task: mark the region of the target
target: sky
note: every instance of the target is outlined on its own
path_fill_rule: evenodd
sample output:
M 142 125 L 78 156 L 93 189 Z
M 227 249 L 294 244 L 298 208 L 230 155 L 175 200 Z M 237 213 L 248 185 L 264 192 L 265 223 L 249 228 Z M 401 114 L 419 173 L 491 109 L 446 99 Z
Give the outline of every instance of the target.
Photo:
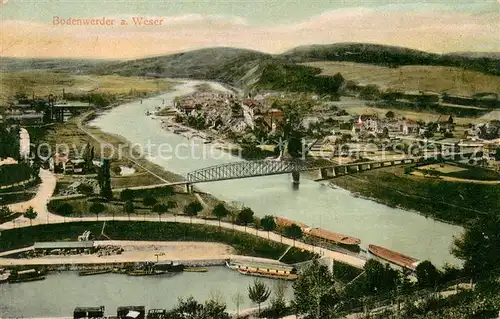
M 127 59 L 166 54 L 207 47 L 228 46 L 252 49 L 272 53 L 280 53 L 300 45 L 345 42 L 362 42 L 394 45 L 440 53 L 456 51 L 489 51 L 500 52 L 500 0 L 450 0 L 444 1 L 372 0 L 226 0 L 43 0 L 0 0 L 0 56 L 25 57 L 70 57 Z M 100 19 L 97 24 L 104 20 L 104 25 L 80 25 L 84 19 Z M 156 25 L 138 25 L 137 21 L 141 18 L 156 20 Z M 62 24 L 69 21 L 72 25 Z

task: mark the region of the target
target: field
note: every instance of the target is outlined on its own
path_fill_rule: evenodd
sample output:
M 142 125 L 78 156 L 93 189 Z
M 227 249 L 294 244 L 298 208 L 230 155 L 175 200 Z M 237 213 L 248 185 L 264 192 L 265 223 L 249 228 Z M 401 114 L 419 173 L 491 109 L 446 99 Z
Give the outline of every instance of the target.
M 487 169 L 479 167 L 467 166 L 451 164 L 445 163 L 447 164 L 436 164 L 421 166 L 416 169 L 418 172 L 423 173 L 431 171 L 435 171 L 439 172 L 439 176 L 445 180 L 459 179 L 465 182 L 473 182 L 488 181 L 492 182 L 497 181 L 500 183 L 500 174 L 492 170 Z
M 23 72 L 13 72 L 1 73 L 0 80 L 0 106 L 4 105 L 17 93 L 23 93 L 30 96 L 35 92 L 35 96 L 44 97 L 50 94 L 62 95 L 63 88 L 66 93 L 80 94 L 88 92 L 135 96 L 142 94 L 167 91 L 172 87 L 172 82 L 166 79 L 157 79 L 134 76 L 130 77 L 125 77 L 114 75 L 75 75 L 68 73 L 60 73 L 41 71 L 27 71 Z
M 331 76 L 340 72 L 345 79 L 355 81 L 361 84 L 374 84 L 384 88 L 390 88 L 395 90 L 410 91 L 421 91 L 445 92 L 451 94 L 470 96 L 470 95 L 481 92 L 491 92 L 500 93 L 500 77 L 462 69 L 453 67 L 429 66 L 404 66 L 397 68 L 391 68 L 367 64 L 344 62 L 320 61 L 322 62 L 314 62 L 302 63 L 304 65 L 321 68 L 322 72 L 321 75 L 326 75 Z

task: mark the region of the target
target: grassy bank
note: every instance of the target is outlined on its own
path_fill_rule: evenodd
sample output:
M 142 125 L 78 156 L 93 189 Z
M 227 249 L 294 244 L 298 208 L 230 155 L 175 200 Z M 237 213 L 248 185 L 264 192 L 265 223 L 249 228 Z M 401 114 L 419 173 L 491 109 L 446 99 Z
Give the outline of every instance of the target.
M 418 211 L 424 215 L 459 225 L 463 225 L 468 221 L 480 216 L 486 216 L 497 213 L 500 194 L 500 185 L 489 185 L 470 183 L 462 183 L 450 182 L 432 178 L 417 177 L 405 174 L 403 166 L 394 168 L 380 169 L 369 171 L 354 175 L 344 176 L 332 179 L 332 183 L 340 187 L 390 206 Z
M 193 224 L 173 223 L 107 221 L 104 233 L 111 239 L 116 240 L 168 241 L 189 241 L 216 242 L 230 245 L 235 249 L 237 254 L 263 258 L 278 259 L 287 249 L 286 245 L 278 243 L 236 231 L 225 229 L 221 229 L 215 226 Z M 88 230 L 95 234 L 100 234 L 103 227 L 103 222 L 74 222 L 70 223 L 41 225 L 31 227 L 12 229 L 3 231 L 0 243 L 0 252 L 30 246 L 35 242 L 69 240 L 76 240 L 77 236 Z M 295 263 L 313 259 L 315 254 L 295 248 L 292 248 L 282 261 L 288 263 Z

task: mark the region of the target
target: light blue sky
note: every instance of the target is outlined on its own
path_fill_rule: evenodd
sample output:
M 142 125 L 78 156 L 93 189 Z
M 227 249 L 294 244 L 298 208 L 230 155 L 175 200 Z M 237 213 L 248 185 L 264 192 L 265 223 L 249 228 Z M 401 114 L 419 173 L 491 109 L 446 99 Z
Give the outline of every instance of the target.
M 8 0 L 7 4 L 0 8 L 0 15 L 3 20 L 25 20 L 47 22 L 51 20 L 53 16 L 70 16 L 79 17 L 129 15 L 140 15 L 175 16 L 194 13 L 203 14 L 244 17 L 251 25 L 265 25 L 288 24 L 304 20 L 312 16 L 337 9 L 357 7 L 368 7 L 383 11 L 461 11 L 470 13 L 496 11 L 500 10 L 500 4 L 495 0 L 473 0 L 423 1 L 399 0 L 393 1 L 377 0 L 239 0 L 130 0 Z

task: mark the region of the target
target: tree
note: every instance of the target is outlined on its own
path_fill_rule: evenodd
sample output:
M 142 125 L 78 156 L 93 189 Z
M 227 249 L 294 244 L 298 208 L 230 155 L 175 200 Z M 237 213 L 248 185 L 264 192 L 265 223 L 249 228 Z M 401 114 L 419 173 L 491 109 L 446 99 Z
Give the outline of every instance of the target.
M 133 201 L 129 200 L 127 201 L 126 201 L 123 207 L 124 212 L 128 215 L 130 221 L 130 214 L 134 213 L 135 209 Z
M 0 221 L 2 221 L 7 218 L 12 214 L 12 212 L 8 206 L 1 206 L 0 209 Z
M 384 138 L 388 138 L 389 136 L 389 130 L 386 126 L 385 128 L 384 126 L 382 134 Z
M 165 318 L 172 319 L 210 319 L 214 318 L 221 319 L 230 319 L 229 315 L 226 311 L 226 306 L 223 302 L 216 300 L 211 299 L 202 304 L 196 301 L 193 297 L 190 297 L 185 300 L 180 299 L 178 305 L 172 310 L 168 312 Z
M 298 239 L 302 238 L 303 234 L 302 228 L 299 226 L 295 224 L 293 224 L 285 227 L 284 232 L 285 236 L 293 239 L 293 247 L 295 244 L 295 240 Z
M 500 161 L 500 148 L 499 146 L 496 150 L 495 156 L 495 160 L 497 161 Z
M 384 265 L 378 261 L 373 259 L 369 259 L 365 264 L 364 268 L 366 276 L 366 291 L 369 293 L 382 293 L 387 292 L 395 288 L 398 282 L 398 272 L 390 267 L 389 264 Z
M 219 203 L 214 207 L 212 212 L 214 216 L 216 216 L 219 222 L 219 227 L 221 226 L 220 223 L 222 218 L 224 218 L 228 216 L 229 212 L 226 208 L 223 203 Z
M 146 206 L 150 207 L 154 206 L 157 202 L 156 198 L 150 195 L 148 195 L 143 198 L 143 204 Z
M 304 159 L 307 154 L 307 151 L 303 143 L 303 137 L 301 133 L 297 132 L 292 132 L 288 140 L 287 146 L 287 150 L 291 157 L 296 158 L 302 158 Z
M 462 235 L 455 238 L 452 253 L 459 259 L 464 260 L 463 268 L 465 273 L 475 278 L 479 278 L 492 270 L 497 268 L 500 263 L 500 239 L 500 215 L 491 215 L 486 218 L 477 219 L 468 223 L 465 227 L 465 231 Z
M 385 115 L 386 118 L 390 119 L 394 119 L 395 115 L 396 114 L 392 111 L 388 111 Z
M 437 284 L 440 277 L 440 273 L 437 269 L 430 261 L 426 260 L 418 264 L 416 268 L 416 274 L 419 287 L 435 287 Z
M 272 216 L 268 215 L 262 218 L 260 223 L 263 229 L 268 232 L 268 240 L 269 238 L 270 232 L 276 230 L 277 224 L 276 226 L 275 218 Z
M 301 274 L 293 284 L 294 294 L 293 306 L 297 314 L 305 314 L 310 317 L 319 319 L 324 318 L 329 318 L 331 313 L 332 313 L 339 298 L 335 289 L 333 277 L 326 266 L 319 264 L 317 260 L 314 260 Z
M 84 151 L 83 156 L 82 156 L 85 162 L 85 171 L 88 173 L 92 172 L 94 169 L 93 158 L 94 160 L 94 146 L 90 146 L 90 144 L 87 144 Z
M 368 100 L 373 100 L 377 99 L 380 95 L 379 87 L 376 85 L 367 85 L 363 87 L 362 87 L 360 91 L 359 96 L 361 99 Z
M 252 209 L 248 207 L 245 207 L 238 213 L 237 217 L 237 221 L 239 224 L 243 224 L 245 227 L 245 231 L 246 233 L 246 228 L 249 223 L 253 222 L 253 219 L 254 213 Z
M 255 279 L 253 285 L 248 287 L 248 291 L 249 299 L 253 302 L 258 304 L 258 313 L 260 317 L 261 304 L 266 301 L 269 297 L 271 293 L 270 289 L 261 281 L 259 279 Z
M 34 211 L 33 207 L 30 206 L 24 213 L 23 216 L 24 217 L 30 220 L 30 226 L 32 226 L 32 219 L 33 221 L 36 217 L 37 219 L 38 213 L 35 211 Z
M 161 215 L 167 212 L 168 212 L 168 206 L 164 204 L 158 203 L 152 207 L 152 211 L 158 214 L 159 218 L 160 222 L 161 220 Z
M 286 313 L 287 306 L 285 299 L 285 294 L 288 286 L 285 281 L 279 280 L 275 282 L 273 291 L 275 296 L 271 299 L 270 306 L 268 316 L 275 319 L 282 318 Z
M 111 187 L 110 163 L 109 159 L 106 158 L 102 160 L 102 164 L 100 170 L 99 168 L 98 176 L 98 180 L 100 188 L 100 194 L 105 198 L 110 199 L 114 196 L 113 195 Z
M 240 306 L 243 302 L 244 300 L 243 294 L 241 292 L 237 291 L 235 294 L 234 296 L 233 294 L 232 300 L 234 303 L 236 307 L 237 312 L 236 314 L 237 318 L 239 318 L 239 314 Z
M 58 214 L 64 217 L 64 221 L 65 221 L 67 216 L 69 216 L 73 214 L 73 207 L 71 204 L 67 203 L 63 203 L 59 205 L 58 205 L 55 210 L 57 214 Z
M 188 205 L 184 207 L 184 214 L 190 217 L 190 223 L 192 223 L 192 217 L 197 216 L 197 215 L 203 208 L 202 204 L 198 201 L 193 201 L 188 204 Z
M 106 208 L 103 204 L 98 202 L 94 202 L 89 208 L 89 212 L 96 215 L 96 219 L 98 220 L 98 215 L 103 212 L 104 212 Z
M 178 206 L 177 202 L 173 200 L 171 200 L 167 201 L 168 210 L 169 209 L 177 208 Z
M 125 202 L 128 201 L 133 201 L 134 199 L 134 194 L 133 190 L 127 189 L 125 189 L 120 192 L 120 200 Z

